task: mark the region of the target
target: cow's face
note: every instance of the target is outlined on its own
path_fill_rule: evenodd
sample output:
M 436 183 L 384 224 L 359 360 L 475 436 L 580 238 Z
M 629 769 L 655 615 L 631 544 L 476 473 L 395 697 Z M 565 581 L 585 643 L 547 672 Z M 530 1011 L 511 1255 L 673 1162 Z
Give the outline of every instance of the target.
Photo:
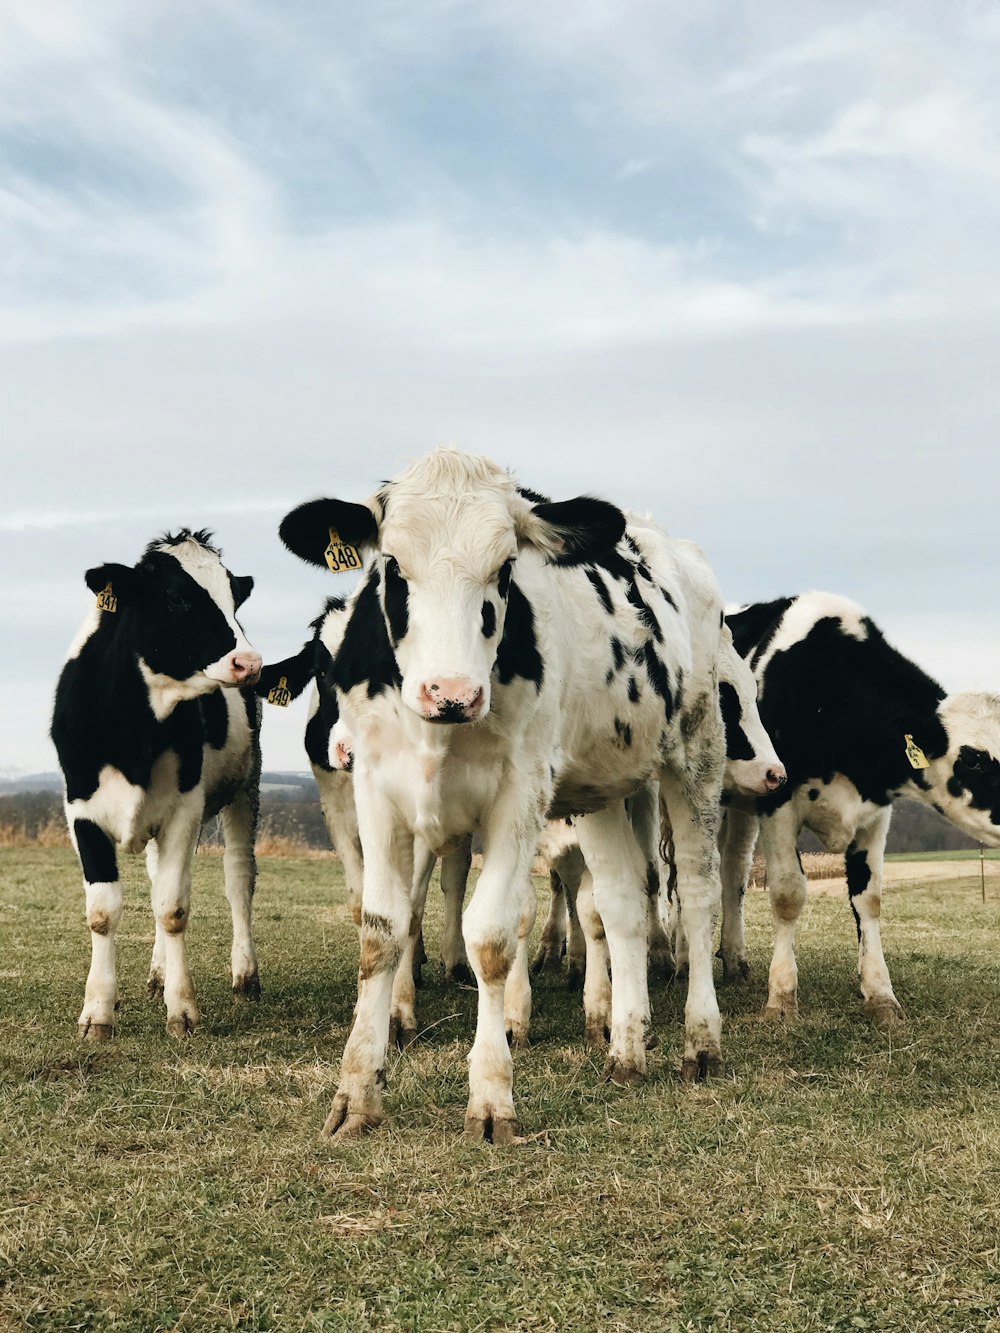
M 128 619 L 130 647 L 153 676 L 187 684 L 191 693 L 202 693 L 221 685 L 253 684 L 260 674 L 261 658 L 250 646 L 234 614 L 253 588 L 252 578 L 232 576 L 222 563 L 218 553 L 203 541 L 184 535 L 151 545 L 137 566 L 107 565 L 88 571 L 85 581 L 98 594 L 110 583 L 121 613 Z
M 492 680 L 512 598 L 518 596 L 514 575 L 519 554 L 531 547 L 553 563 L 574 564 L 611 549 L 624 532 L 624 515 L 612 506 L 588 498 L 555 505 L 527 498 L 501 469 L 483 459 L 439 449 L 385 487 L 369 505 L 351 505 L 332 500 L 310 502 L 289 514 L 280 527 L 281 538 L 296 555 L 322 565 L 332 530 L 342 541 L 364 548 L 379 568 L 380 607 L 402 680 L 403 703 L 427 721 L 441 723 L 476 722 L 490 710 Z
M 721 711 L 725 730 L 726 752 L 724 790 L 748 796 L 762 796 L 779 789 L 786 782 L 786 772 L 761 721 L 757 704 L 757 683 L 747 663 L 736 653 L 728 625 L 722 626 L 723 646 L 719 690 Z
M 948 750 L 943 757 L 932 760 L 928 774 L 932 782 L 934 802 L 950 820 L 974 837 L 991 846 L 1000 845 L 1000 695 L 971 692 L 947 697 L 939 706 L 938 713 L 948 738 Z

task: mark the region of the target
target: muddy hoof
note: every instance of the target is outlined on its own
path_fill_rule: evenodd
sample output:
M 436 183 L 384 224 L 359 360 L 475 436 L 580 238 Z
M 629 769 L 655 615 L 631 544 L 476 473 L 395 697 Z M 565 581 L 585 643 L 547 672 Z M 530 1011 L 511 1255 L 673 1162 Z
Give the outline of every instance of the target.
M 255 972 L 234 981 L 232 991 L 234 1001 L 244 1000 L 259 1001 L 262 993 L 258 974 Z
M 401 1051 L 414 1043 L 417 1038 L 417 1031 L 415 1027 L 403 1024 L 395 1015 L 390 1020 L 388 1043 L 390 1048 L 394 1047 Z
M 773 1002 L 769 1001 L 761 1012 L 761 1018 L 768 1021 L 795 1020 L 798 1016 L 798 1007 L 796 997 L 780 997 Z
M 114 1028 L 112 1024 L 106 1024 L 96 1023 L 90 1020 L 79 1023 L 79 1039 L 96 1043 L 110 1041 L 114 1035 Z
M 529 1029 L 522 1024 L 514 1023 L 506 1025 L 506 1037 L 508 1046 L 512 1049 L 527 1049 L 530 1043 Z
M 746 959 L 741 958 L 732 963 L 728 963 L 723 959 L 723 966 L 722 981 L 728 983 L 741 984 L 749 981 L 751 974 L 750 965 Z
M 162 977 L 154 976 L 150 976 L 147 981 L 145 991 L 145 997 L 148 1001 L 153 1002 L 162 1001 L 164 996 L 164 982 Z
M 379 1126 L 380 1120 L 370 1116 L 349 1112 L 346 1098 L 342 1098 L 338 1095 L 334 1100 L 330 1113 L 321 1131 L 321 1137 L 338 1142 L 345 1142 L 359 1139 Z
M 172 1017 L 168 1017 L 165 1027 L 166 1032 L 171 1036 L 177 1039 L 183 1039 L 192 1035 L 197 1027 L 198 1021 L 197 1017 L 187 1013 L 183 1013 Z
M 445 972 L 446 980 L 459 985 L 472 986 L 476 984 L 474 975 L 469 965 L 465 962 L 458 962 Z
M 610 1059 L 606 1062 L 603 1074 L 603 1080 L 617 1086 L 624 1087 L 636 1086 L 644 1081 L 646 1075 L 633 1064 L 616 1059 Z
M 571 993 L 577 993 L 583 990 L 585 978 L 585 968 L 577 963 L 571 962 L 568 967 L 566 984 L 567 990 Z
M 688 963 L 685 961 L 676 965 L 674 976 L 675 982 L 682 983 L 687 981 L 689 972 Z
M 720 1055 L 705 1051 L 700 1051 L 693 1057 L 685 1057 L 681 1067 L 681 1076 L 683 1081 L 687 1083 L 698 1083 L 705 1082 L 708 1078 L 721 1075 L 724 1071 L 724 1063 Z
M 585 1041 L 588 1046 L 603 1047 L 610 1041 L 610 1027 L 600 1019 L 594 1022 L 588 1021 L 585 1027 Z
M 890 1028 L 905 1022 L 906 1016 L 900 1005 L 895 1000 L 883 998 L 876 1000 L 867 1001 L 864 1006 L 864 1011 L 874 1025 L 880 1028 Z
M 512 1117 L 500 1117 L 488 1112 L 482 1117 L 470 1113 L 466 1114 L 464 1128 L 465 1138 L 474 1141 L 482 1141 L 500 1146 L 514 1144 L 518 1138 L 518 1121 Z
M 670 983 L 674 980 L 676 973 L 676 967 L 673 957 L 668 955 L 650 957 L 648 965 L 648 980 L 657 984 L 665 985 Z
M 531 964 L 531 975 L 537 975 L 544 970 L 555 971 L 559 970 L 565 951 L 565 944 L 558 950 L 544 943 L 538 950 Z

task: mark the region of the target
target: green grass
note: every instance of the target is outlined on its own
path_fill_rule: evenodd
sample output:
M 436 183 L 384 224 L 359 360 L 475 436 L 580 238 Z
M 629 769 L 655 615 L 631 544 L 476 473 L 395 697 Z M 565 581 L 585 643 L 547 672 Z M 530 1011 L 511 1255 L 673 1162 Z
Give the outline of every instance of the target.
M 925 862 L 979 861 L 982 855 L 984 859 L 992 861 L 1000 859 L 1000 848 L 984 848 L 981 853 L 979 848 L 961 850 L 916 852 L 891 854 L 886 857 L 887 861 L 908 862 Z
M 720 990 L 729 1073 L 708 1087 L 684 1088 L 678 1078 L 683 997 L 674 987 L 653 993 L 660 1040 L 645 1087 L 625 1091 L 601 1084 L 600 1057 L 583 1049 L 580 1004 L 554 975 L 536 985 L 535 1044 L 516 1058 L 515 1093 L 526 1143 L 506 1150 L 462 1141 L 467 1053 L 475 1018 L 474 992 L 445 987 L 435 958 L 437 895 L 432 890 L 426 982 L 417 999 L 424 1040 L 388 1064 L 387 1124 L 362 1143 L 335 1148 L 319 1139 L 352 1013 L 357 950 L 335 861 L 263 860 L 255 914 L 264 996 L 259 1006 L 232 1007 L 225 970 L 229 933 L 218 858 L 198 857 L 190 949 L 205 1025 L 191 1041 L 175 1044 L 162 1031 L 163 1012 L 141 1000 L 152 935 L 140 861 L 132 860 L 120 943 L 121 1027 L 113 1044 L 84 1047 L 74 1037 L 89 955 L 77 868 L 69 851 L 0 852 L 0 981 L 0 1328 L 134 1330 L 574 1330 L 743 1329 L 1000 1330 L 1000 903 L 980 904 L 978 874 L 890 895 L 883 923 L 888 958 L 909 1023 L 889 1034 L 870 1028 L 855 992 L 853 920 L 843 901 L 813 899 L 800 927 L 801 1019 L 785 1027 L 760 1023 L 770 937 L 764 895 L 748 897 L 753 981 Z

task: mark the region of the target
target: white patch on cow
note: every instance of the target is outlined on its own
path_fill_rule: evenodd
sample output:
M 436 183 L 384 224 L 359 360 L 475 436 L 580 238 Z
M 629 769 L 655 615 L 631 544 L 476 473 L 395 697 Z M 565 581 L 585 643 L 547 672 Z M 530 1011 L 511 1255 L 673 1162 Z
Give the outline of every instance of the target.
M 783 616 L 777 632 L 754 668 L 754 674 L 762 680 L 768 664 L 777 653 L 787 650 L 806 637 L 814 625 L 821 620 L 831 618 L 838 620 L 844 633 L 860 641 L 865 641 L 869 635 L 864 623 L 865 613 L 858 604 L 842 596 L 820 592 L 808 592 L 798 596 Z
M 182 681 L 163 673 L 159 673 L 150 668 L 141 656 L 138 660 L 139 670 L 147 687 L 150 706 L 157 721 L 163 722 L 180 703 L 191 700 L 220 688 L 220 681 L 209 677 L 207 673 L 199 672 Z

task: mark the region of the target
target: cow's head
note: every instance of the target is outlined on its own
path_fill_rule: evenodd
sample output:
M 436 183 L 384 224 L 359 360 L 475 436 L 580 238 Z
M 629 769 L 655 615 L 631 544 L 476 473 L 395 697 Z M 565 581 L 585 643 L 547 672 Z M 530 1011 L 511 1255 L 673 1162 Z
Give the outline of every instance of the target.
M 517 559 L 527 552 L 557 565 L 575 565 L 607 552 L 622 536 L 626 522 L 621 511 L 606 502 L 585 497 L 555 504 L 519 490 L 509 475 L 487 459 L 441 448 L 417 462 L 364 505 L 325 498 L 306 503 L 285 516 L 279 534 L 288 548 L 303 559 L 321 566 L 328 562 L 327 550 L 345 544 L 363 552 L 378 565 L 380 605 L 401 676 L 403 703 L 429 722 L 471 723 L 485 716 L 490 709 L 492 675 L 504 633 Z
M 781 788 L 786 780 L 786 772 L 761 721 L 757 705 L 757 683 L 747 663 L 736 653 L 728 624 L 722 626 L 722 648 L 719 691 L 721 710 L 725 730 L 726 756 L 724 790 L 748 796 L 764 796 Z
M 187 694 L 205 693 L 219 686 L 254 684 L 261 670 L 261 659 L 247 641 L 234 613 L 252 591 L 253 578 L 230 575 L 208 533 L 185 530 L 152 542 L 137 565 L 108 564 L 86 571 L 86 585 L 103 600 L 105 616 L 120 616 L 128 627 L 130 648 L 153 677 L 185 684 Z
M 918 789 L 950 820 L 972 836 L 992 846 L 1000 845 L 1000 696 L 977 691 L 947 696 L 938 707 L 938 715 L 947 737 L 947 751 L 943 756 L 930 758 L 927 770 L 917 769 L 914 776 Z

